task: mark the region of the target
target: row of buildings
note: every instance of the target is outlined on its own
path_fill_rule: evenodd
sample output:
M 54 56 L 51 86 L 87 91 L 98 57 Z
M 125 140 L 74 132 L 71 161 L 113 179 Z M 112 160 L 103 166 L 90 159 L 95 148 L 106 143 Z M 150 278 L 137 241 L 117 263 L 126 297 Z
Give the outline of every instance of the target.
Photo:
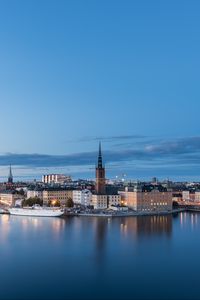
M 42 182 L 45 186 L 28 189 L 25 196 L 27 198 L 39 198 L 43 200 L 43 204 L 47 205 L 52 202 L 56 201 L 60 203 L 60 205 L 66 205 L 67 199 L 72 199 L 75 204 L 91 207 L 98 210 L 104 210 L 112 208 L 122 209 L 126 207 L 138 211 L 167 211 L 172 209 L 172 192 L 162 186 L 152 184 L 153 188 L 149 189 L 141 184 L 136 184 L 134 187 L 110 188 L 106 185 L 105 168 L 103 162 L 101 147 L 101 143 L 99 143 L 99 149 L 96 170 L 95 189 L 79 188 L 79 189 L 71 184 L 71 177 L 60 174 L 50 174 L 42 176 Z M 0 194 L 0 203 L 6 205 L 14 205 L 22 199 L 22 195 L 12 191 L 2 191 Z M 13 184 L 13 179 L 11 167 L 10 166 L 8 181 L 9 186 Z M 67 188 L 66 183 L 70 183 Z

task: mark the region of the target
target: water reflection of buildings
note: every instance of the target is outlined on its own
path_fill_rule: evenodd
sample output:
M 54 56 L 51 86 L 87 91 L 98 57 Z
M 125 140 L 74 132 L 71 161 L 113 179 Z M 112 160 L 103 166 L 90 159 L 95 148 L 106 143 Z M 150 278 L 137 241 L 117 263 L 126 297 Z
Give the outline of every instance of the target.
M 107 235 L 108 231 L 109 219 L 105 218 L 96 218 L 95 220 L 94 218 L 95 224 L 95 239 L 96 241 L 95 246 L 96 262 L 102 266 L 104 265 L 102 263 L 105 257 L 106 247 L 106 243 Z
M 147 235 L 162 236 L 166 236 L 170 237 L 172 232 L 172 215 L 159 215 L 161 216 L 142 217 L 138 217 L 137 228 L 138 229 L 137 232 L 139 235 Z
M 30 229 L 34 230 L 34 229 L 38 230 L 42 230 L 47 229 L 51 231 L 51 229 L 53 233 L 56 234 L 60 233 L 62 229 L 63 229 L 65 224 L 65 220 L 61 218 L 49 218 L 31 217 L 23 217 L 19 219 L 18 220 L 20 226 L 21 224 L 21 229 L 25 232 L 30 230 Z
M 2 242 L 6 240 L 9 234 L 10 230 L 10 228 L 9 215 L 1 215 L 0 222 L 0 242 Z
M 180 225 L 183 230 L 184 227 L 184 229 L 190 225 L 191 229 L 194 229 L 198 224 L 199 219 L 198 214 L 199 213 L 193 212 L 189 212 L 191 213 L 185 212 L 181 212 L 179 216 L 180 220 Z
M 104 248 L 106 235 L 107 231 L 108 224 L 108 220 L 107 220 L 103 218 L 99 218 L 98 220 L 97 218 L 96 225 L 96 243 L 97 249 L 101 250 L 100 251 Z
M 0 219 L 0 241 L 2 240 L 6 240 L 11 230 L 14 232 L 15 231 L 19 231 L 20 235 L 27 236 L 31 233 L 36 233 L 36 236 L 38 233 L 47 232 L 51 232 L 53 238 L 58 238 L 64 229 L 64 228 L 66 224 L 66 220 L 61 218 L 52 218 L 30 217 L 20 217 L 16 216 L 2 215 Z
M 122 235 L 126 236 L 127 235 L 132 235 L 136 237 L 161 236 L 166 236 L 170 237 L 172 232 L 172 215 L 164 215 L 162 216 L 145 216 L 130 218 L 121 219 L 120 222 L 121 222 L 120 226 Z

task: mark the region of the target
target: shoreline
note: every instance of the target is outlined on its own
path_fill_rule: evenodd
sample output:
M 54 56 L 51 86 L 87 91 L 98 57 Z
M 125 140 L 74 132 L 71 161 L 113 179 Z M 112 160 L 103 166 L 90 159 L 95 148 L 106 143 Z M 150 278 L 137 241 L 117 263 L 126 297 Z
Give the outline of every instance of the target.
M 179 209 L 173 209 L 172 211 L 168 211 L 150 212 L 138 212 L 122 213 L 110 214 L 96 213 L 98 214 L 92 213 L 86 213 L 68 214 L 64 214 L 64 218 L 66 216 L 89 217 L 97 217 L 108 218 L 125 217 L 133 217 L 144 216 L 161 215 L 168 215 L 181 212 L 187 211 L 187 209 L 183 208 Z M 195 212 L 200 212 L 200 210 L 198 211 Z
M 89 217 L 108 218 L 129 217 L 149 216 L 156 216 L 171 215 L 182 212 L 188 212 L 199 213 L 200 211 L 200 209 L 192 209 L 184 208 L 180 208 L 178 209 L 174 209 L 171 211 L 147 212 L 132 212 L 126 213 L 128 212 L 121 213 L 123 212 L 115 213 L 111 214 L 111 213 L 70 213 L 63 213 L 65 214 L 61 216 L 61 218 L 70 217 Z M 7 214 L 11 215 L 8 212 L 4 211 L 5 212 L 0 212 L 0 214 Z

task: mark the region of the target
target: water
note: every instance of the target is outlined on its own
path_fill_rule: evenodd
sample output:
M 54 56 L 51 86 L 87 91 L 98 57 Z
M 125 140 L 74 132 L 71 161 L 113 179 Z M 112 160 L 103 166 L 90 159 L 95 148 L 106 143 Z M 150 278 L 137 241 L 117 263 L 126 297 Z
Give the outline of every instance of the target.
M 116 218 L 111 219 L 90 217 L 46 218 L 25 217 L 0 215 L 0 299 L 132 299 L 200 299 L 200 289 L 199 277 L 200 269 L 200 214 L 186 213 L 181 213 L 174 216 L 163 216 Z

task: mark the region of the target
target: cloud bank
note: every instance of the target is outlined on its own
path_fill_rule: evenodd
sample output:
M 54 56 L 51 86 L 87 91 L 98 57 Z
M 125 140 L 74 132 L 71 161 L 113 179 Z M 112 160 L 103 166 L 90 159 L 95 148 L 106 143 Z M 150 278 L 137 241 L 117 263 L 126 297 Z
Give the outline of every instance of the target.
M 147 163 L 145 164 L 167 165 L 169 162 L 175 166 L 180 165 L 200 164 L 200 137 L 188 137 L 186 138 L 182 138 L 162 141 L 158 141 L 153 143 L 147 143 L 141 146 L 140 144 L 134 143 L 126 147 L 114 150 L 104 150 L 103 153 L 106 164 L 111 164 L 116 163 L 120 166 L 123 163 L 131 163 L 135 162 L 138 164 Z M 36 167 L 49 167 L 72 166 L 94 165 L 96 161 L 97 153 L 95 150 L 90 152 L 82 152 L 73 154 L 61 155 L 52 155 L 35 153 L 31 154 L 24 154 L 8 153 L 0 155 L 0 165 L 5 166 L 10 164 L 19 166 Z M 117 139 L 121 139 L 130 140 L 134 136 L 127 136 L 123 137 L 114 137 Z

